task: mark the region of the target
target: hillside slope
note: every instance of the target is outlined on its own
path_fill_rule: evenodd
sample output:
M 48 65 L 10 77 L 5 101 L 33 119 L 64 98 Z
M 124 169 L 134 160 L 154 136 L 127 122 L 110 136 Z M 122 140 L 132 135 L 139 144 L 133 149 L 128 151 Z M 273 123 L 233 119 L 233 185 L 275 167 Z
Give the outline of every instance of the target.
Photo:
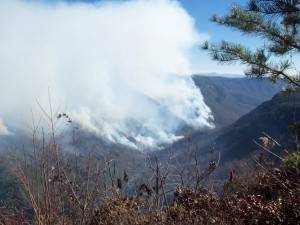
M 222 160 L 225 161 L 247 157 L 251 153 L 260 148 L 254 143 L 254 140 L 258 142 L 260 137 L 264 136 L 264 132 L 276 140 L 287 149 L 292 148 L 291 143 L 293 143 L 295 139 L 295 134 L 291 127 L 293 123 L 299 124 L 300 120 L 300 94 L 298 91 L 296 94 L 291 96 L 280 93 L 276 94 L 271 100 L 263 103 L 258 107 L 239 119 L 235 123 L 219 132 L 221 134 L 213 141 L 215 144 L 215 149 L 222 150 Z M 208 144 L 206 148 L 210 148 Z
M 217 127 L 228 125 L 235 121 L 243 115 L 247 113 L 256 107 L 263 102 L 270 99 L 277 93 L 281 90 L 281 85 L 275 85 L 267 80 L 263 79 L 235 78 L 212 76 L 195 75 L 193 78 L 195 83 L 200 89 L 204 98 L 206 104 L 211 108 L 213 115 L 215 119 L 214 122 Z

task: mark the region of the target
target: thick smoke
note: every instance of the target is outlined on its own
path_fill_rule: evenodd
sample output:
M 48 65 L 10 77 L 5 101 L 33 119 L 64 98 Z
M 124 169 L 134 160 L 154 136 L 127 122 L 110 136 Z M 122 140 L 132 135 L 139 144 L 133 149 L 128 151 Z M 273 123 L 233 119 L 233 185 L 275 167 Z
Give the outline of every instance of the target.
M 9 132 L 8 128 L 4 125 L 2 119 L 0 119 L 0 135 L 9 135 L 13 133 Z
M 43 105 L 47 105 L 48 91 L 66 104 L 68 114 L 84 128 L 99 135 L 104 136 L 115 142 L 119 142 L 135 147 L 142 145 L 156 147 L 164 143 L 171 143 L 181 137 L 175 133 L 182 125 L 189 125 L 195 128 L 212 127 L 210 110 L 205 104 L 202 96 L 190 77 L 189 58 L 189 51 L 203 40 L 206 34 L 199 34 L 195 29 L 193 20 L 178 2 L 169 0 L 153 0 L 127 1 L 114 3 L 102 2 L 93 4 L 81 3 L 62 3 L 48 4 L 37 1 L 2 0 L 0 4 L 0 62 L 1 90 L 0 99 L 1 105 L 0 116 L 7 125 L 13 122 L 12 118 L 23 117 L 21 113 L 36 105 L 33 100 L 38 99 Z M 1 120 L 0 128 L 8 135 Z

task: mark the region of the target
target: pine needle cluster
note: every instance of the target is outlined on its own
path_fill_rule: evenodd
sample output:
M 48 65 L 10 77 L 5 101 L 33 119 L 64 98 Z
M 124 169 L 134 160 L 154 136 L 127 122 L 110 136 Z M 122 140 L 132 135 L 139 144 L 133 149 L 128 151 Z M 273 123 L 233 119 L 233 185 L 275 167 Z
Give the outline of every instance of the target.
M 223 26 L 226 26 L 234 30 L 241 32 L 243 35 L 261 38 L 264 42 L 263 46 L 259 47 L 254 51 L 249 47 L 225 41 L 217 44 L 205 42 L 202 47 L 203 50 L 208 50 L 213 60 L 217 61 L 222 64 L 227 64 L 240 63 L 247 66 L 244 74 L 251 77 L 268 77 L 272 82 L 285 81 L 289 85 L 296 86 L 300 86 L 300 74 L 295 64 L 296 58 L 300 51 L 300 38 L 299 34 L 300 18 L 300 1 L 294 0 L 249 0 L 245 7 L 234 5 L 228 14 L 224 16 L 212 15 L 211 21 Z

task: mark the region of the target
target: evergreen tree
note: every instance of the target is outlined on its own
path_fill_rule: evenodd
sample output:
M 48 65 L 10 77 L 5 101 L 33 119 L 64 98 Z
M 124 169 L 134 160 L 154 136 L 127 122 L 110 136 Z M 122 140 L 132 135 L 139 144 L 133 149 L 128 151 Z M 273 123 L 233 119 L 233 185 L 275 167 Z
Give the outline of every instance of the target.
M 299 34 L 300 14 L 300 1 L 296 0 L 249 0 L 246 6 L 242 7 L 234 5 L 227 16 L 222 16 L 213 15 L 211 21 L 223 26 L 226 26 L 241 32 L 245 35 L 260 37 L 265 41 L 264 45 L 253 51 L 249 48 L 240 44 L 236 44 L 223 41 L 218 44 L 213 44 L 205 42 L 201 48 L 210 52 L 212 59 L 221 63 L 225 63 L 229 64 L 238 62 L 248 66 L 244 74 L 251 77 L 268 77 L 271 81 L 275 82 L 283 80 L 292 86 L 300 86 L 300 73 L 297 69 L 294 63 L 300 52 L 300 38 Z

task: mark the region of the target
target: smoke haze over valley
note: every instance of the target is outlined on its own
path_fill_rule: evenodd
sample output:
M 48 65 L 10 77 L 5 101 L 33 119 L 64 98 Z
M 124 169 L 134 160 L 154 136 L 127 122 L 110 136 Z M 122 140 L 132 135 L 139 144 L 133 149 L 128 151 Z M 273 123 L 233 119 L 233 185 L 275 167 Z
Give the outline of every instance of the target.
M 35 101 L 36 98 L 44 108 L 48 108 L 48 88 L 53 106 L 62 105 L 66 113 L 84 129 L 105 137 L 114 142 L 118 142 L 136 148 L 140 146 L 158 147 L 162 144 L 171 143 L 182 138 L 175 132 L 183 126 L 190 126 L 198 129 L 214 127 L 210 108 L 205 104 L 201 93 L 190 76 L 190 50 L 208 38 L 208 34 L 201 34 L 194 28 L 194 21 L 178 2 L 166 0 L 160 1 L 139 1 L 84 3 L 48 3 L 41 1 L 26 1 L 9 0 L 0 2 L 0 23 L 1 35 L 0 48 L 1 104 L 0 113 L 0 135 L 10 135 L 9 127 L 19 127 L 21 120 L 30 120 L 30 108 L 37 116 L 40 111 Z

